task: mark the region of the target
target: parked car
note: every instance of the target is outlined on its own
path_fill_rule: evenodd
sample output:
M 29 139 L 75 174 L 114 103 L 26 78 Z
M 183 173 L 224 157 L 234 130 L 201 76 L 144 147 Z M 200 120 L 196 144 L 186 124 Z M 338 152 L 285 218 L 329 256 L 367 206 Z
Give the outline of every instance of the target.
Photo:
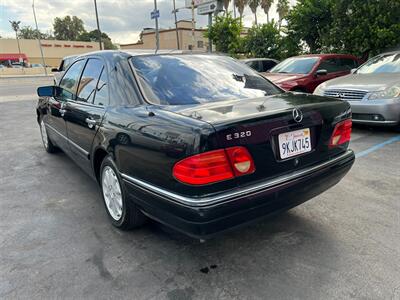
M 323 82 L 331 79 L 349 74 L 351 70 L 359 65 L 359 61 L 356 56 L 340 54 L 313 54 L 311 55 L 305 55 L 288 58 L 277 65 L 267 73 L 262 73 L 265 77 L 285 90 L 301 92 L 312 93 L 317 86 Z
M 58 68 L 54 68 L 50 70 L 54 73 L 54 83 L 57 84 L 63 75 L 65 71 L 77 57 L 77 55 L 70 55 L 72 56 L 67 56 L 62 59 Z
M 353 122 L 357 123 L 396 126 L 400 125 L 400 51 L 381 54 L 372 58 L 357 69 L 353 71 L 353 74 L 325 82 L 317 87 L 313 94 L 327 96 L 337 98 L 348 101 L 352 107 L 353 117 Z
M 86 54 L 78 58 L 66 71 L 59 85 L 38 88 L 37 118 L 44 147 L 49 154 L 60 148 L 99 183 L 107 212 L 113 225 L 122 229 L 138 227 L 149 217 L 196 238 L 206 238 L 227 229 L 292 208 L 332 187 L 350 170 L 355 158 L 353 151 L 348 149 L 351 131 L 351 112 L 348 102 L 323 97 L 284 92 L 247 66 L 229 57 L 206 54 L 187 54 L 178 51 L 140 52 L 107 51 Z
M 274 59 L 268 58 L 251 58 L 249 59 L 244 59 L 240 61 L 242 61 L 247 65 L 258 72 L 266 72 L 270 70 L 272 68 L 279 63 L 279 61 Z

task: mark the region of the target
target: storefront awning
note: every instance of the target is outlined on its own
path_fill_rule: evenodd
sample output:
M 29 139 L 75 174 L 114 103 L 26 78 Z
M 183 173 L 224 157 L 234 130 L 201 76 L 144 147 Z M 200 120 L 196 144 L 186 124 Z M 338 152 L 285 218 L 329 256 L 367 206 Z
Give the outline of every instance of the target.
M 26 54 L 22 53 L 21 54 L 17 53 L 0 53 L 0 60 L 2 61 L 6 60 L 17 61 L 21 58 L 25 61 L 27 61 L 28 60 Z

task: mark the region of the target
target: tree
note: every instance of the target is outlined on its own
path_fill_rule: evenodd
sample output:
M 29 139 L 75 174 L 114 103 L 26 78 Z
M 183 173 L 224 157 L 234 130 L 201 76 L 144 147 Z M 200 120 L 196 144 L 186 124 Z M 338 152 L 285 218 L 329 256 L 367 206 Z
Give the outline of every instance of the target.
M 247 4 L 248 0 L 234 0 L 234 5 L 238 8 L 240 19 L 240 25 L 242 25 L 242 21 L 244 9 Z
M 77 40 L 80 35 L 85 32 L 84 25 L 83 21 L 77 17 L 76 16 L 70 17 L 71 16 L 67 16 L 63 18 L 56 17 L 54 20 L 53 29 L 54 27 L 54 35 L 56 39 L 61 40 Z
M 19 26 L 21 22 L 22 21 L 9 21 L 13 30 L 15 31 L 16 38 L 19 52 L 20 55 L 21 53 L 21 52 L 18 36 L 18 32 L 20 28 L 20 26 Z
M 96 29 L 89 32 L 86 32 L 86 31 L 79 36 L 78 39 L 80 41 L 98 42 L 98 30 Z M 104 49 L 117 49 L 117 48 L 112 42 L 110 37 L 104 32 L 102 32 L 101 35 L 102 41 L 104 44 Z
M 327 51 L 335 50 L 334 51 L 350 53 L 361 56 L 366 57 L 380 53 L 391 47 L 395 47 L 400 45 L 400 0 L 377 0 L 373 1 L 353 0 L 332 0 L 332 21 L 330 25 L 330 34 L 322 37 L 323 45 Z
M 374 55 L 384 51 L 389 48 L 400 46 L 400 1 L 394 0 L 298 0 L 298 2 L 288 14 L 286 18 L 288 22 L 288 34 L 292 36 L 294 40 L 299 40 L 304 41 L 309 48 L 309 52 L 339 52 L 352 54 L 366 58 L 370 55 Z
M 226 16 L 216 16 L 213 25 L 208 28 L 205 34 L 206 37 L 211 39 L 214 43 L 217 51 L 234 55 L 238 52 L 241 44 L 241 40 L 240 35 L 242 29 L 241 22 L 237 19 L 233 18 L 229 12 Z
M 43 33 L 40 31 L 36 29 L 34 29 L 30 26 L 25 26 L 21 28 L 19 33 L 18 36 L 21 39 L 37 39 L 38 37 L 41 39 L 52 39 L 52 38 L 51 34 L 47 33 Z
M 261 0 L 261 6 L 267 16 L 267 23 L 269 23 L 270 22 L 269 17 L 269 11 L 274 1 L 275 0 Z
M 225 11 L 225 15 L 228 14 L 229 5 L 231 1 L 232 0 L 224 0 L 223 3 L 223 4 Z
M 277 7 L 277 11 L 279 18 L 279 28 L 281 27 L 282 21 L 287 15 L 290 9 L 288 0 L 278 0 Z
M 249 30 L 244 42 L 246 52 L 254 57 L 265 57 L 279 59 L 281 58 L 280 49 L 281 39 L 282 39 L 278 28 L 276 24 L 272 22 L 260 25 L 254 26 Z
M 308 45 L 310 53 L 317 53 L 321 51 L 323 47 L 322 40 L 322 36 L 329 36 L 332 22 L 332 12 L 333 0 L 299 0 L 297 5 L 287 14 L 288 27 L 288 31 L 293 37 L 297 37 L 298 40 L 302 40 Z
M 260 4 L 260 0 L 248 0 L 248 5 L 250 8 L 255 17 L 255 25 L 257 25 L 257 9 Z

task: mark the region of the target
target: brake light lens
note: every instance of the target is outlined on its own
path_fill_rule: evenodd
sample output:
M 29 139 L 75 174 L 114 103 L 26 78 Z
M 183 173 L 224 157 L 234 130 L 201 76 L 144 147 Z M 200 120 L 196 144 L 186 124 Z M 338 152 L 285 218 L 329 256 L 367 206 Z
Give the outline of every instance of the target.
M 340 145 L 350 141 L 351 137 L 352 125 L 352 121 L 351 119 L 347 119 L 335 125 L 335 127 L 332 136 L 330 140 L 329 147 L 332 148 Z
M 179 181 L 187 184 L 196 185 L 203 185 L 231 179 L 235 177 L 253 173 L 255 170 L 253 159 L 245 147 L 232 147 L 231 148 L 216 150 L 195 155 L 184 159 L 175 164 L 173 168 L 173 176 Z

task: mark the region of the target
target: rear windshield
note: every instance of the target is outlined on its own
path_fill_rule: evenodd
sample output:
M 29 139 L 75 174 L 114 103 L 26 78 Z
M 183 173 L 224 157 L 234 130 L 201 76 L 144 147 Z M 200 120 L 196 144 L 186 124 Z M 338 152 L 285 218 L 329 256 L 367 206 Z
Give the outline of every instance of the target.
M 378 73 L 400 73 L 400 53 L 396 53 L 394 54 L 386 54 L 375 57 L 371 59 L 361 66 L 355 73 L 361 74 Z
M 269 71 L 272 73 L 282 73 L 303 74 L 309 74 L 316 63 L 319 59 L 318 57 L 292 57 L 294 58 L 289 58 L 281 62 L 274 67 Z
M 209 55 L 156 55 L 152 56 L 138 56 L 131 59 L 137 74 L 146 98 L 153 103 L 171 105 L 182 105 L 213 102 L 224 100 L 254 98 L 281 93 L 281 90 L 247 66 L 229 57 Z

